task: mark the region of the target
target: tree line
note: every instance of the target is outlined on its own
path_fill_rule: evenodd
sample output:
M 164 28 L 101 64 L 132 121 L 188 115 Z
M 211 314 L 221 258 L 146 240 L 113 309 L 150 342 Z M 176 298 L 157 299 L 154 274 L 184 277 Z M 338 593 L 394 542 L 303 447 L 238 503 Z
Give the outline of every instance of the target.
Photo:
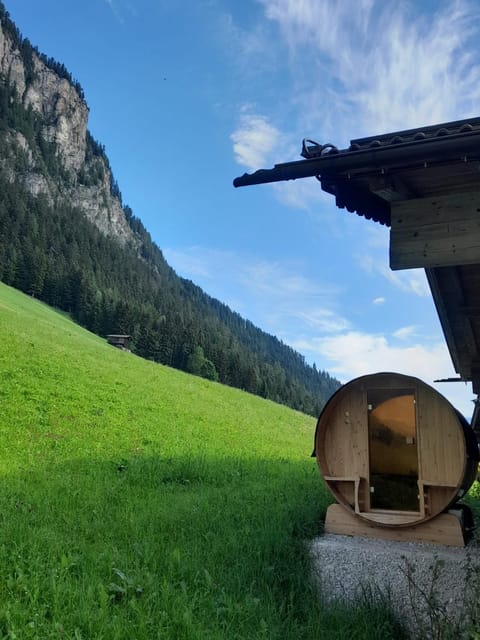
M 274 337 L 263 332 L 224 304 L 208 296 L 195 284 L 177 276 L 167 263 L 147 232 L 142 227 L 140 257 L 135 249 L 121 246 L 115 238 L 106 237 L 78 211 L 63 203 L 52 208 L 45 196 L 32 196 L 20 185 L 9 181 L 0 173 L 0 280 L 69 313 L 81 325 L 102 336 L 112 333 L 132 335 L 132 350 L 140 356 L 251 392 L 317 416 L 328 397 L 338 388 L 338 382 L 327 374 L 307 365 L 301 355 Z M 136 228 L 143 225 L 134 219 Z

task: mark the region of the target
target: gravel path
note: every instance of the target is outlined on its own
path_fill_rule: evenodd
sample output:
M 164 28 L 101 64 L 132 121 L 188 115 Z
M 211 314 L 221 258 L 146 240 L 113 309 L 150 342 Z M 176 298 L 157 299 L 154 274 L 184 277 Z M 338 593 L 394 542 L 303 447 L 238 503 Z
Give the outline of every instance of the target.
M 464 548 L 460 548 L 416 543 L 396 542 L 375 539 L 326 534 L 311 542 L 310 550 L 314 568 L 314 572 L 323 596 L 327 600 L 343 600 L 348 602 L 364 598 L 388 599 L 397 615 L 410 631 L 412 638 L 425 640 L 436 638 L 458 638 L 467 637 L 466 630 L 471 619 L 480 620 L 480 547 L 472 544 Z M 456 628 L 454 635 L 447 635 L 446 630 L 449 625 Z

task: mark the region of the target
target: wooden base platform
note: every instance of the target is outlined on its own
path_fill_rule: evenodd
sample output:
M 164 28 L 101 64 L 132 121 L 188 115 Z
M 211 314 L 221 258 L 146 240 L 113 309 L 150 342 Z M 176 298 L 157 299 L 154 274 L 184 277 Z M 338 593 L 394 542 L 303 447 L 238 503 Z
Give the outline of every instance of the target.
M 411 527 L 383 527 L 371 525 L 366 521 L 348 512 L 345 508 L 338 504 L 333 504 L 328 507 L 325 523 L 325 532 L 335 534 L 366 537 L 389 540 L 411 542 L 422 542 L 460 547 L 465 547 L 465 540 L 461 515 L 454 512 L 442 513 L 431 520 Z

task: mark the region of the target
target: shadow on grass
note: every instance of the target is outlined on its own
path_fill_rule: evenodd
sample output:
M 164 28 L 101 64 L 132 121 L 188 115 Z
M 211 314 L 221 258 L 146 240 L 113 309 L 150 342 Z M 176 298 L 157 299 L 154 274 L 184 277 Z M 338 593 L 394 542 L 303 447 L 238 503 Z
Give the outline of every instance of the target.
M 147 639 L 164 638 L 293 639 L 374 639 L 402 638 L 401 632 L 385 607 L 330 608 L 323 605 L 310 580 L 310 567 L 305 541 L 321 533 L 325 510 L 331 500 L 317 473 L 314 461 L 268 460 L 233 458 L 214 459 L 202 456 L 178 458 L 149 457 L 140 452 L 136 456 L 108 461 L 74 460 L 3 478 L 0 494 L 2 541 L 0 548 L 0 638 Z

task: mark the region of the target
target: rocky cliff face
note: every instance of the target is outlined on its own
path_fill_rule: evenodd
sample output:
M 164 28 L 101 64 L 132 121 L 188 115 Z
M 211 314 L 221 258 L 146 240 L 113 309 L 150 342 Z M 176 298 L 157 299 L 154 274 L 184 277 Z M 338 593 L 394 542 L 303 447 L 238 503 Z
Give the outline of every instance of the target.
M 45 139 L 56 144 L 65 166 L 69 170 L 78 171 L 85 161 L 86 137 L 88 114 L 88 108 L 75 89 L 66 79 L 60 78 L 34 55 L 34 76 L 31 83 L 20 94 L 22 102 L 25 107 L 30 107 L 42 116 L 44 123 L 42 130 Z
M 135 242 L 135 236 L 126 220 L 120 198 L 112 192 L 112 175 L 105 154 L 91 153 L 87 130 L 88 108 L 76 86 L 47 65 L 31 47 L 21 45 L 0 20 L 0 82 L 15 88 L 16 96 L 9 100 L 18 100 L 26 111 L 30 109 L 39 116 L 41 127 L 40 136 L 49 144 L 62 168 L 62 179 L 51 175 L 40 157 L 37 141 L 28 140 L 21 132 L 11 129 L 1 135 L 0 166 L 11 180 L 22 180 L 25 188 L 35 195 L 42 193 L 52 202 L 64 199 L 84 213 L 104 234 L 116 236 L 121 243 Z M 12 157 L 22 157 L 24 171 L 20 172 L 12 161 Z

